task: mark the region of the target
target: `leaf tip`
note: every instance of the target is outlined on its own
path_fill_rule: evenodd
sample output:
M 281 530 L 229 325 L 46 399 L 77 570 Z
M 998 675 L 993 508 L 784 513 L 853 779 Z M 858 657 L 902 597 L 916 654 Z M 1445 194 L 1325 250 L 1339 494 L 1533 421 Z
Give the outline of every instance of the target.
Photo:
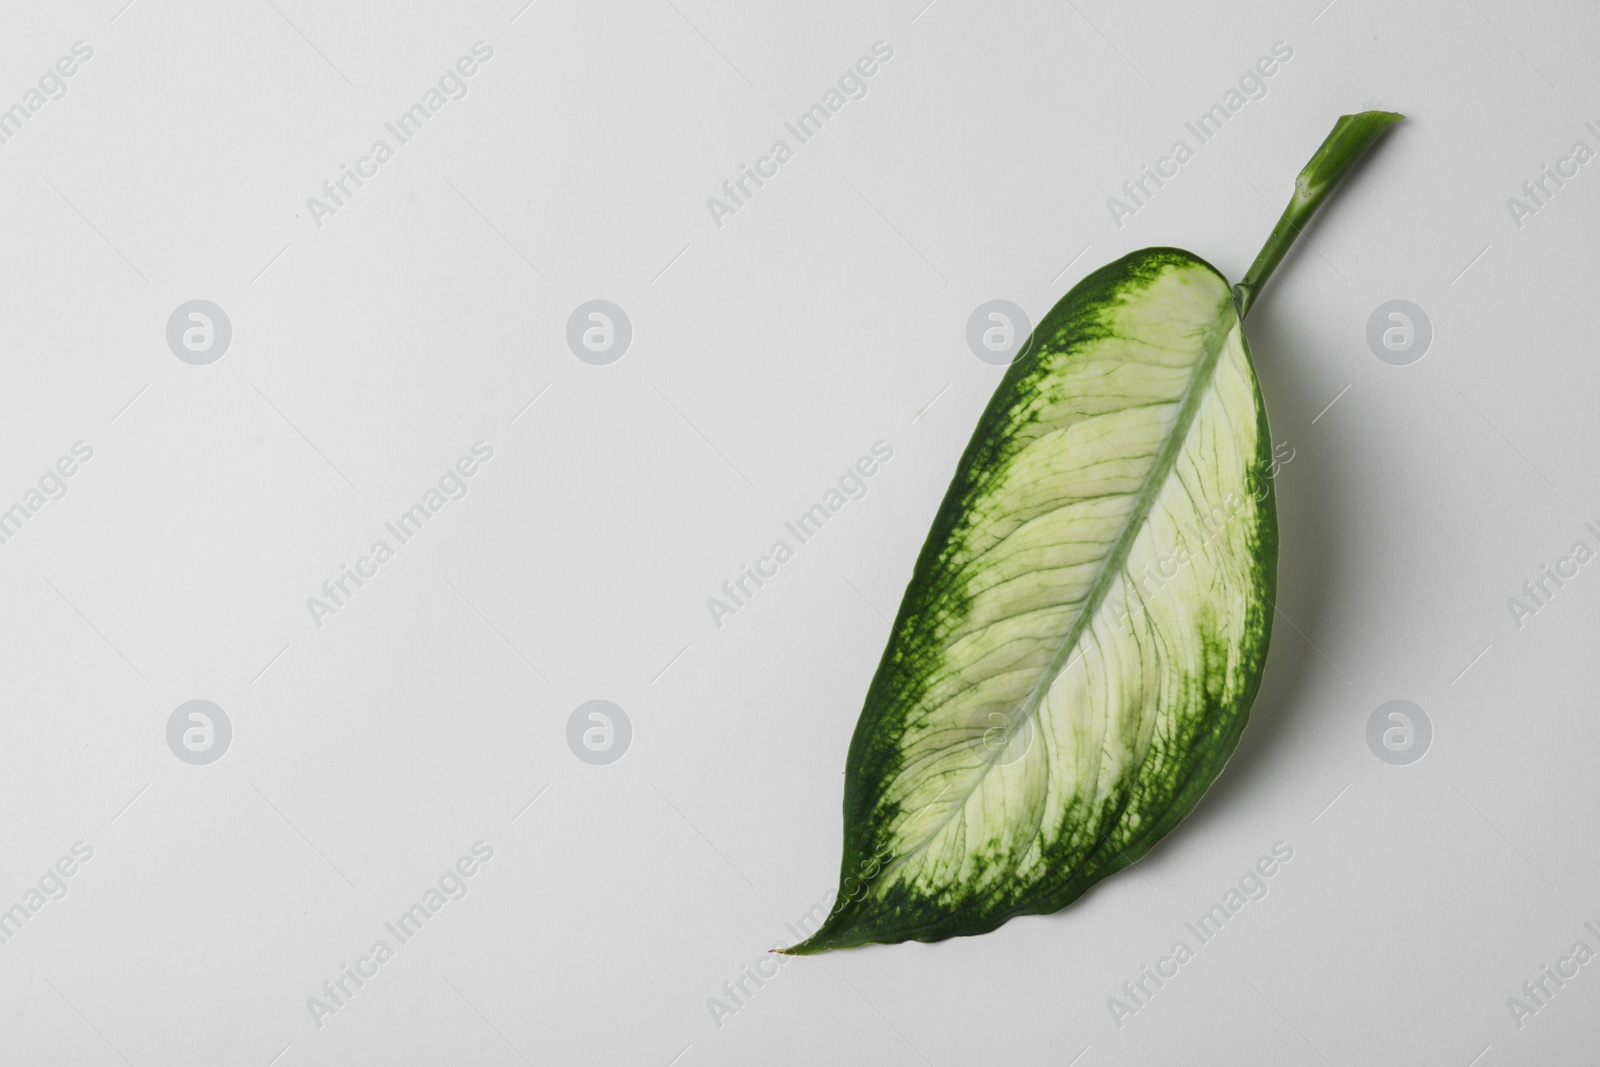
M 817 935 L 813 936 L 793 945 L 787 947 L 769 949 L 771 953 L 794 957 L 814 955 L 829 951 L 835 946 L 827 944 L 817 944 Z

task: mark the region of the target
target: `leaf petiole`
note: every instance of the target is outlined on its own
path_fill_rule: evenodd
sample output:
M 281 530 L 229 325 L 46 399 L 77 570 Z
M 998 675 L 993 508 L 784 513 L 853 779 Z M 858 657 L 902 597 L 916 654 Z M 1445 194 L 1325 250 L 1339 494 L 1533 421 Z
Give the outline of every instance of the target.
M 1334 128 L 1296 179 L 1295 193 L 1245 276 L 1233 289 L 1240 318 L 1245 316 L 1263 287 L 1316 210 L 1355 163 L 1390 127 L 1405 117 L 1397 112 L 1368 111 L 1340 117 Z

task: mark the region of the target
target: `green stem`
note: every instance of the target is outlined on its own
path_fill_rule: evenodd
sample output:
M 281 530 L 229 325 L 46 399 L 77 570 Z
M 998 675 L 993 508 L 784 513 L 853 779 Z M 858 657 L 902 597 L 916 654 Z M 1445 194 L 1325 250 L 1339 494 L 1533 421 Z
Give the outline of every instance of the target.
M 1368 111 L 1357 114 L 1342 116 L 1326 139 L 1296 179 L 1295 193 L 1246 275 L 1234 288 L 1235 299 L 1241 318 L 1246 315 L 1263 287 L 1316 210 L 1355 163 L 1391 126 L 1405 117 L 1395 112 Z

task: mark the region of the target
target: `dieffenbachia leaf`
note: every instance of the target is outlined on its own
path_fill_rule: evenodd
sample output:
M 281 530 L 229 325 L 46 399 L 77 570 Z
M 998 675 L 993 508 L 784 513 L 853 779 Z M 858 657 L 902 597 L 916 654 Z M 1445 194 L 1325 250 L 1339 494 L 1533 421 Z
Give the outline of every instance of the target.
M 1237 291 L 1209 264 L 1185 250 L 1151 247 L 1092 272 L 1057 303 L 1008 370 L 978 423 L 919 557 L 851 744 L 846 767 L 842 884 L 828 919 L 792 953 L 986 932 L 1018 914 L 1054 912 L 1144 854 L 1192 810 L 1234 751 L 1260 683 L 1274 613 L 1277 531 L 1269 425 L 1240 319 L 1331 186 L 1399 115 L 1371 112 L 1343 118 L 1298 179 L 1295 198 Z

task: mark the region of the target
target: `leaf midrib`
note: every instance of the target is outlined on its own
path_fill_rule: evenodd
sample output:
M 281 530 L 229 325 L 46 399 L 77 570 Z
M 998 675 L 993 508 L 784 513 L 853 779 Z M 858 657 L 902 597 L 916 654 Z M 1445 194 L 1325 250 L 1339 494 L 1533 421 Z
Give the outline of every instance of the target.
M 1219 358 L 1236 321 L 1224 326 L 1225 314 L 1213 318 L 1213 326 L 1205 340 L 1205 349 L 1181 401 L 1178 416 L 1146 478 L 1125 525 L 1083 603 L 1083 608 L 1050 663 L 1041 671 L 1040 680 L 1022 704 L 1023 714 L 1015 718 L 1018 723 L 1036 718 L 1046 693 L 1067 666 L 1067 660 L 1096 616 L 1143 529 L 1150 512 L 1172 472 L 1205 395 L 1213 381 Z M 987 777 L 1008 746 L 995 746 L 972 782 L 942 820 L 915 847 L 895 857 L 883 872 L 901 865 L 905 856 L 922 852 L 956 817 Z M 1233 307 L 1231 290 L 1218 305 L 1219 309 Z

